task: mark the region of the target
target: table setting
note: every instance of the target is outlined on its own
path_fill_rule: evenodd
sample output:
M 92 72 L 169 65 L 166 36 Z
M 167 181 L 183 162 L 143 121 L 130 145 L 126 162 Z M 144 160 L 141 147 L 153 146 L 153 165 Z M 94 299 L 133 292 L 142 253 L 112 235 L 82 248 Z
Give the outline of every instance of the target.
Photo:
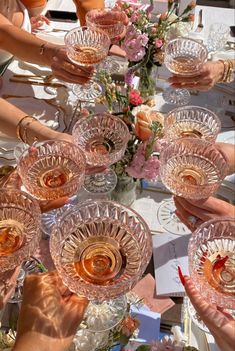
M 29 147 L 18 139 L 7 136 L 0 129 L 0 164 L 1 176 L 16 169 L 21 179 L 20 190 L 1 189 L 0 220 L 0 233 L 13 240 L 10 249 L 0 242 L 1 273 L 14 268 L 26 260 L 18 279 L 16 290 L 6 308 L 0 315 L 0 350 L 12 350 L 16 331 L 9 321 L 17 318 L 25 275 L 56 269 L 63 282 L 73 293 L 87 297 L 90 302 L 69 351 L 218 351 L 215 341 L 190 302 L 178 274 L 178 266 L 195 281 L 206 298 L 215 299 L 218 305 L 233 310 L 235 302 L 231 296 L 232 284 L 216 271 L 223 268 L 229 277 L 235 238 L 231 233 L 235 220 L 207 222 L 197 229 L 197 238 L 192 234 L 195 216 L 191 216 L 191 230 L 178 218 L 173 196 L 179 196 L 187 200 L 200 201 L 213 195 L 234 205 L 234 174 L 228 176 L 228 166 L 225 159 L 215 146 L 216 141 L 235 145 L 235 115 L 234 82 L 229 84 L 219 83 L 207 91 L 170 86 L 168 79 L 172 74 L 193 77 L 207 61 L 234 59 L 234 39 L 228 27 L 234 25 L 233 10 L 213 8 L 213 17 L 209 6 L 198 6 L 193 2 L 162 1 L 160 14 L 157 5 L 158 1 L 122 1 L 116 3 L 116 12 L 125 13 L 130 21 L 125 25 L 118 18 L 117 27 L 99 22 L 103 15 L 102 10 L 89 14 L 86 27 L 80 27 L 79 22 L 51 21 L 35 31 L 34 35 L 46 41 L 65 46 L 70 63 L 95 67 L 91 81 L 83 85 L 67 83 L 54 77 L 49 68 L 26 62 L 13 58 L 2 77 L 1 97 L 53 130 L 71 135 L 71 142 L 60 140 L 36 141 Z M 42 13 L 52 10 L 76 12 L 73 1 L 49 0 Z M 111 40 L 125 29 L 126 33 L 118 44 L 127 56 L 108 56 Z M 62 207 L 40 214 L 40 202 L 56 201 L 62 198 L 67 198 Z M 220 292 L 210 281 L 210 276 L 222 287 Z M 222 27 L 220 9 L 226 17 L 226 23 Z M 27 136 L 27 123 L 21 135 Z M 216 238 L 215 228 L 221 233 Z M 87 168 L 96 169 L 87 173 Z M 18 210 L 13 210 L 17 201 Z M 43 234 L 40 239 L 39 227 Z M 205 277 L 202 284 L 200 276 Z

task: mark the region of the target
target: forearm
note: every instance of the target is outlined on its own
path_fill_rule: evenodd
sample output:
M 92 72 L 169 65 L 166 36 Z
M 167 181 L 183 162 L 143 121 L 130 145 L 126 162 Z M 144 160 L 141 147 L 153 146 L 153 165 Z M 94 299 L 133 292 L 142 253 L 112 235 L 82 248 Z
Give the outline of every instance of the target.
M 51 66 L 51 62 L 54 55 L 58 47 L 58 45 L 51 44 L 46 42 L 27 32 L 14 26 L 9 23 L 5 22 L 2 24 L 0 14 L 0 48 L 10 53 L 23 61 L 26 61 L 42 65 Z M 42 50 L 42 44 L 46 44 L 45 50 Z
M 30 331 L 17 338 L 15 344 L 13 348 L 13 351 L 53 351 L 66 351 L 72 342 L 72 338 L 62 339 L 55 339 L 50 337 L 46 335 L 31 331 Z
M 26 113 L 9 103 L 3 99 L 0 99 L 0 120 L 1 132 L 11 137 L 17 137 L 17 125 L 26 114 Z M 39 140 L 52 139 L 56 138 L 57 132 L 47 127 L 42 125 L 39 121 L 34 121 L 27 127 L 27 134 L 28 140 L 31 144 L 35 139 Z

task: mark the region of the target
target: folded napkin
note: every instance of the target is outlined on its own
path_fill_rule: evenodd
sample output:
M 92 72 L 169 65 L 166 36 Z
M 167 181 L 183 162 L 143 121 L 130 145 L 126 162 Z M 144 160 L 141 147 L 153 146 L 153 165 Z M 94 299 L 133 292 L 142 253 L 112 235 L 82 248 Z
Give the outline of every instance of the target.
M 155 280 L 152 276 L 151 274 L 147 274 L 144 278 L 139 281 L 132 291 L 140 297 L 140 299 L 143 299 L 144 304 L 153 312 L 159 313 L 162 314 L 169 309 L 174 306 L 174 304 L 173 300 L 168 297 L 160 297 L 156 295 L 155 286 Z

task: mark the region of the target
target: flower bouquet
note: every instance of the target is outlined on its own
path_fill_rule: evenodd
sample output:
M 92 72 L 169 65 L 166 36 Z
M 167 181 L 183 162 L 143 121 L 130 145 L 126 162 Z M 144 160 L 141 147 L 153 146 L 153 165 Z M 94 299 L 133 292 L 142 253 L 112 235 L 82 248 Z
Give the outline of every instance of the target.
M 155 83 L 152 74 L 153 67 L 161 66 L 164 60 L 164 44 L 167 40 L 171 39 L 174 32 L 177 37 L 181 32 L 176 30 L 177 26 L 182 23 L 194 21 L 194 15 L 189 13 L 196 5 L 193 0 L 178 17 L 175 14 L 175 4 L 173 0 L 168 0 L 168 11 L 160 15 L 156 23 L 151 23 L 151 12 L 153 8 L 153 4 L 151 0 L 151 6 L 145 11 L 137 8 L 132 4 L 119 0 L 116 5 L 118 9 L 124 11 L 129 18 L 129 24 L 127 27 L 126 34 L 121 45 L 122 49 L 126 52 L 126 56 L 129 62 L 127 76 L 130 86 L 134 75 L 138 75 L 140 78 L 140 84 L 139 88 L 142 97 L 147 97 L 154 94 L 155 88 Z M 174 28 L 170 36 L 168 34 L 171 28 Z
M 134 89 L 129 85 L 121 88 L 113 82 L 111 77 L 105 71 L 101 71 L 99 78 L 105 89 L 105 92 L 99 102 L 107 105 L 109 112 L 120 117 L 127 125 L 129 129 L 131 137 L 129 141 L 123 158 L 112 166 L 118 178 L 118 183 L 113 195 L 113 199 L 121 202 L 129 206 L 133 200 L 127 192 L 133 190 L 137 179 L 144 179 L 152 181 L 156 181 L 159 174 L 160 161 L 159 163 L 160 139 L 162 135 L 163 123 L 164 117 L 158 111 L 154 111 L 151 105 L 153 103 L 151 99 L 143 99 L 138 90 Z M 126 193 L 126 200 L 122 200 L 119 196 L 121 192 Z

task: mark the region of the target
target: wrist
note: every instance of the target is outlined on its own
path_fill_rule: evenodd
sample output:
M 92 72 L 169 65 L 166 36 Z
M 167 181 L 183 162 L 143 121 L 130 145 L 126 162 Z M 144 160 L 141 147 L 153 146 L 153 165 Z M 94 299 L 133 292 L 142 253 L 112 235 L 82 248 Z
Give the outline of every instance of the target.
M 223 80 L 225 68 L 225 65 L 223 60 L 220 60 L 216 62 L 218 70 L 218 75 L 217 82 L 221 82 Z
M 60 45 L 55 45 L 51 43 L 47 42 L 46 42 L 42 44 L 39 49 L 39 53 L 43 58 L 45 65 L 49 66 L 50 67 L 54 56 L 56 56 L 57 52 L 64 46 Z
M 69 347 L 72 342 L 72 338 L 60 339 L 56 339 L 40 333 L 32 331 L 30 331 L 23 334 L 16 338 L 15 344 L 13 348 L 13 351 L 53 351 L 65 351 Z

